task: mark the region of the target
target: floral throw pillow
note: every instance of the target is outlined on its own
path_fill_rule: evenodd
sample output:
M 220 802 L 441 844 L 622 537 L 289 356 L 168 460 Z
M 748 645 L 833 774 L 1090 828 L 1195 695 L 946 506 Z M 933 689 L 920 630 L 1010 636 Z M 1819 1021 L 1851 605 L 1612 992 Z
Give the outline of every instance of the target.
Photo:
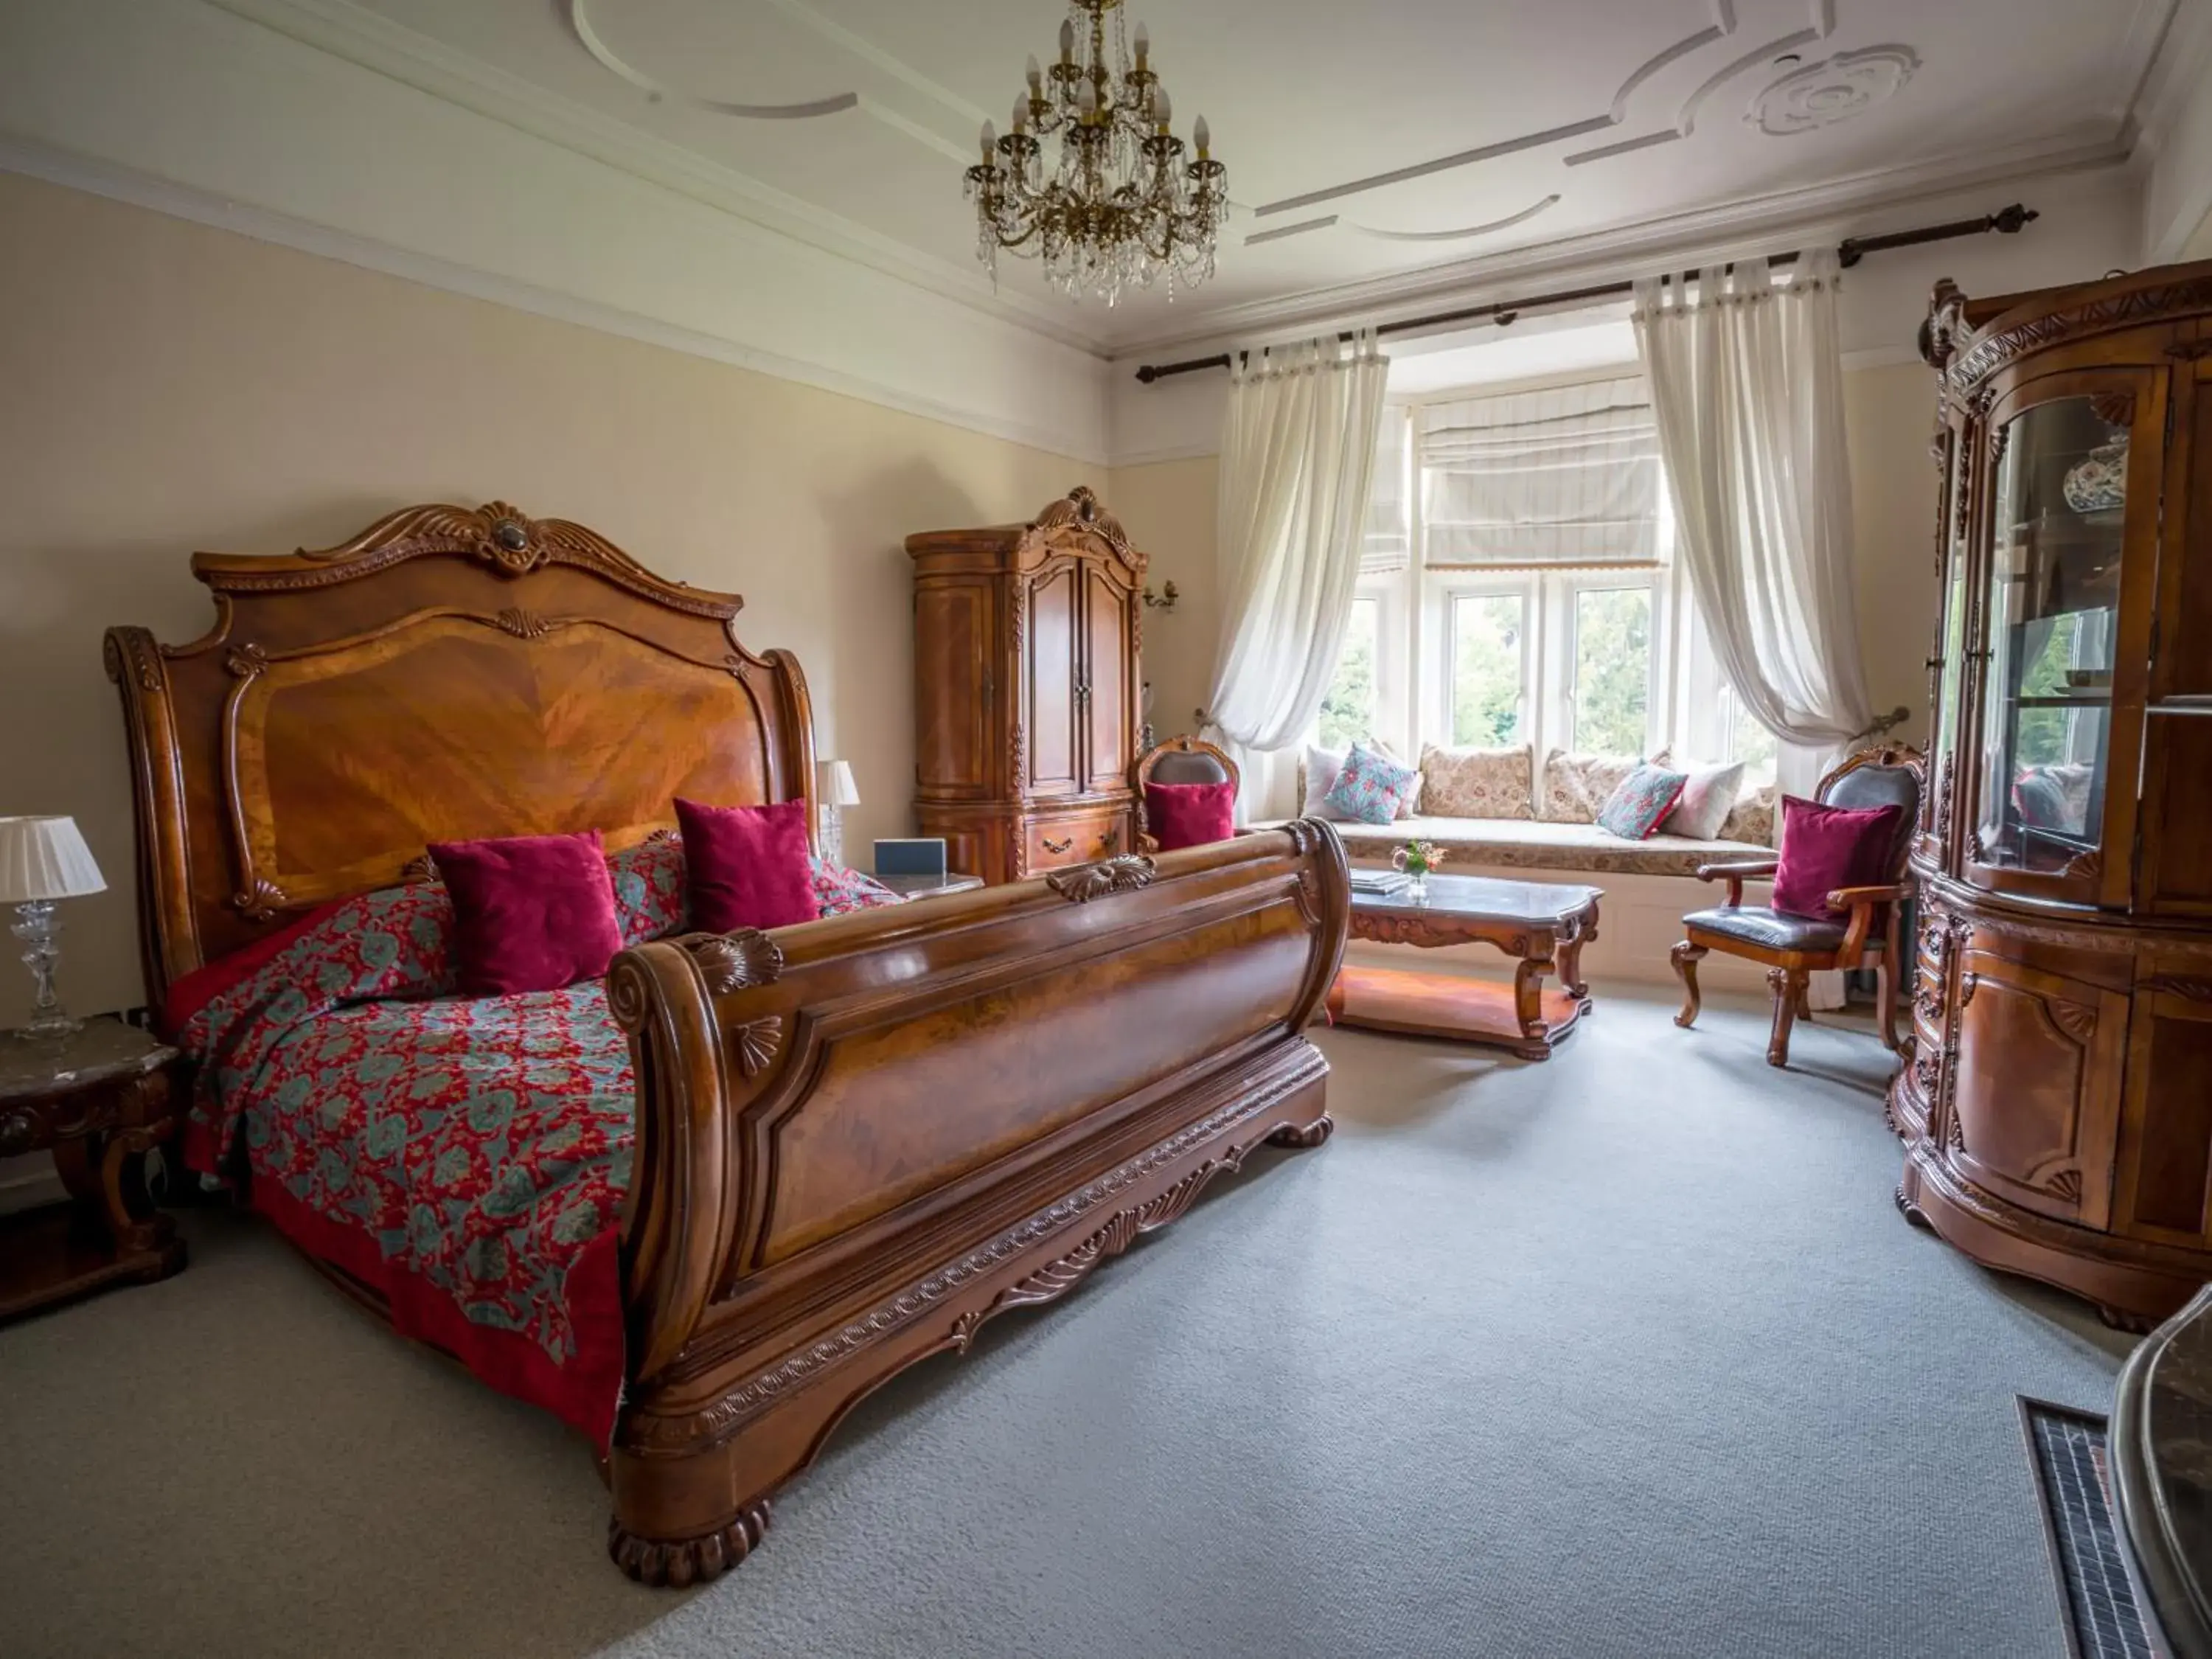
M 1425 748 L 1419 763 L 1424 782 L 1422 811 L 1430 816 L 1520 820 L 1533 818 L 1532 747 L 1527 744 L 1507 748 Z
M 1617 787 L 1597 814 L 1596 825 L 1612 835 L 1632 841 L 1649 839 L 1662 819 L 1674 810 L 1683 792 L 1687 775 L 1647 763 L 1638 766 Z
M 1770 785 L 1739 799 L 1720 827 L 1719 838 L 1771 848 L 1777 846 L 1777 818 L 1778 792 L 1777 786 Z
M 1340 820 L 1343 816 L 1328 806 L 1327 799 L 1351 751 L 1308 745 L 1304 751 L 1297 771 L 1297 787 L 1302 816 Z M 1421 810 L 1425 778 L 1417 771 L 1412 791 L 1402 799 L 1396 816 L 1400 817 L 1410 817 Z M 1364 744 L 1395 760 L 1389 747 L 1377 740 L 1369 740 Z
M 1644 762 L 1638 757 L 1573 753 L 1553 748 L 1547 756 L 1535 817 L 1545 822 L 1595 823 L 1601 809 L 1624 781 Z M 1664 750 L 1649 758 L 1653 765 L 1667 766 L 1671 755 Z
M 1353 746 L 1323 801 L 1327 807 L 1345 819 L 1372 824 L 1387 824 L 1395 820 L 1419 778 L 1419 773 L 1363 743 Z

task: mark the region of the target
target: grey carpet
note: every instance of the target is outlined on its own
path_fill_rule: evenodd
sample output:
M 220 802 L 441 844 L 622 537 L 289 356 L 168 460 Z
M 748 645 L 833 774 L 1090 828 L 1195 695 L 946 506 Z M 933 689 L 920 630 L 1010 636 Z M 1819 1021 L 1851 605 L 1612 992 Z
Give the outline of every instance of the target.
M 189 1272 L 0 1332 L 0 1649 L 9 1654 L 682 1656 L 2063 1656 L 2057 1609 L 2013 1401 L 2020 1392 L 2103 1410 L 2122 1348 L 2068 1301 L 1991 1277 L 1899 1219 L 1890 1202 L 1899 1153 L 1879 1115 L 1885 1055 L 1864 1035 L 1811 1027 L 1787 1076 L 1763 1065 L 1764 1017 L 1745 1006 L 1713 1006 L 1696 1034 L 1674 1031 L 1661 1000 L 1603 990 L 1598 1015 L 1551 1064 L 1533 1066 L 1441 1043 L 1330 1032 L 1338 1136 L 1317 1154 L 1270 1154 L 1053 1311 L 998 1321 L 965 1361 L 935 1360 L 875 1395 L 782 1497 L 763 1550 L 726 1580 L 684 1599 L 626 1585 L 601 1555 L 604 1499 L 586 1455 L 561 1429 L 374 1327 L 258 1227 L 221 1215 L 194 1217 Z

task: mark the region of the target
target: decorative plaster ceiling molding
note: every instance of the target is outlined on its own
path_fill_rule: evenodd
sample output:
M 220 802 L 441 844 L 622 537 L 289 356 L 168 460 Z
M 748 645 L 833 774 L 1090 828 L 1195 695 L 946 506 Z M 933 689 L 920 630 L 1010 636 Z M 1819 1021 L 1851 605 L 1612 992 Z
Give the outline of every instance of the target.
M 0 169 L 459 295 L 752 371 L 1091 465 L 1108 464 L 1106 446 L 1062 427 L 999 416 L 976 408 L 916 395 L 879 381 L 436 258 L 115 166 L 0 134 Z
M 588 0 L 568 0 L 567 15 L 578 40 L 598 63 L 623 80 L 647 92 L 654 101 L 671 100 L 713 113 L 749 119 L 808 119 L 852 110 L 862 101 L 858 92 L 843 92 L 810 101 L 774 105 L 742 103 L 699 96 L 670 88 L 628 63 L 614 52 L 598 31 L 588 15 Z
M 845 92 L 811 101 L 780 105 L 751 105 L 702 97 L 665 86 L 618 56 L 594 27 L 588 15 L 588 0 L 567 0 L 567 15 L 579 42 L 602 67 L 645 92 L 655 101 L 672 100 L 712 113 L 750 119 L 806 119 L 854 110 L 943 157 L 963 163 L 970 160 L 969 148 L 860 92 Z M 795 0 L 774 0 L 781 9 L 845 50 L 967 116 L 967 106 L 945 89 Z M 984 117 L 976 110 L 971 118 L 979 125 Z
M 1727 82 L 1754 66 L 1820 38 L 1817 28 L 1808 28 L 1778 39 L 1738 58 L 1710 76 L 1688 96 L 1679 112 L 1674 126 L 1635 138 L 1567 155 L 1564 160 L 1566 166 L 1577 167 L 1690 137 L 1694 132 L 1696 118 L 1705 102 Z
M 1921 64 L 1917 52 L 1906 45 L 1885 45 L 1844 53 L 1796 70 L 1766 87 L 1755 97 L 1744 119 L 1771 136 L 1791 136 L 1812 131 L 1855 116 L 1893 97 L 1904 88 Z
M 1738 21 L 1729 0 L 1715 0 L 1715 24 L 1673 43 L 1635 68 L 1621 83 L 1606 113 L 1261 205 L 1255 211 L 1262 217 L 1321 204 L 1601 131 L 1625 124 L 1632 94 L 1662 70 L 1734 33 Z M 1599 147 L 1565 158 L 1570 165 L 1587 164 L 1690 136 L 1698 108 L 1721 84 L 1766 58 L 1826 37 L 1835 27 L 1835 0 L 1808 0 L 1812 25 L 1742 57 L 1706 80 L 1686 100 L 1674 128 Z
M 1091 321 L 1102 316 L 996 289 L 981 269 L 936 258 L 861 225 L 468 56 L 347 0 L 202 0 L 204 3 L 708 205 L 1062 343 L 1103 356 L 1108 337 Z
M 1514 297 L 1505 290 L 1616 279 L 1626 264 L 1692 264 L 1710 256 L 1728 257 L 1748 243 L 1765 244 L 1849 233 L 1845 216 L 1994 185 L 2024 186 L 2053 173 L 2120 167 L 2129 153 L 2118 138 L 2075 137 L 1861 174 L 1812 187 L 1770 194 L 1606 230 L 1580 234 L 1405 272 L 1208 312 L 1190 325 L 1115 343 L 1115 363 L 1261 338 L 1300 336 L 1356 319 L 1364 323 L 1448 307 Z
M 1429 231 L 1399 231 L 1356 224 L 1347 226 L 1360 235 L 1395 242 L 1420 243 L 1466 240 L 1488 234 L 1523 223 L 1548 210 L 1563 198 L 1555 191 L 1520 212 L 1480 224 L 1459 228 Z

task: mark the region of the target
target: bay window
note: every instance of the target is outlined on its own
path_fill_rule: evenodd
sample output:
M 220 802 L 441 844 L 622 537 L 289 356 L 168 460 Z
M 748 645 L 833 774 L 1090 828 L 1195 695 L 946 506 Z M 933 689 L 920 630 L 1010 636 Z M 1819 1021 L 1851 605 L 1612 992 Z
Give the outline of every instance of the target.
M 1425 744 L 1493 747 L 1529 743 L 1540 759 L 1550 750 L 1743 762 L 1754 779 L 1772 776 L 1777 745 L 1724 682 L 1672 553 L 1672 526 L 1645 387 L 1632 369 L 1595 379 L 1426 398 L 1390 404 L 1382 428 L 1358 596 L 1319 736 L 1329 746 L 1375 737 L 1412 760 Z

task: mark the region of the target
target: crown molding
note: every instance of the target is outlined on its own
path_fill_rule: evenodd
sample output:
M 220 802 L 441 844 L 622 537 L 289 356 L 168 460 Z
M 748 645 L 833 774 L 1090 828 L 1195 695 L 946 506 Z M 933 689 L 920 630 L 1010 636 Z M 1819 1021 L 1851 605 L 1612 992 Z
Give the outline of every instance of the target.
M 999 417 L 970 408 L 918 396 L 877 381 L 646 316 L 258 207 L 112 164 L 0 133 L 0 169 L 459 295 L 790 381 L 1092 465 L 1109 464 L 1105 447 L 1084 442 L 1057 426 Z
M 1631 261 L 1686 262 L 1733 254 L 1747 242 L 1814 235 L 1833 228 L 1839 235 L 1856 227 L 1835 224 L 1843 218 L 2001 183 L 2023 182 L 2061 173 L 2120 167 L 2129 160 L 2130 146 L 2118 133 L 2085 138 L 2077 134 L 1966 157 L 1953 156 L 1521 246 L 1405 272 L 1198 313 L 1188 324 L 1115 344 L 1115 363 L 1196 347 L 1339 326 L 1350 316 L 1369 324 L 1433 307 L 1511 296 L 1491 292 L 1505 283 L 1525 289 L 1540 281 L 1606 280 Z
M 1096 356 L 1107 355 L 1108 337 L 1069 319 L 1084 315 L 1041 300 L 998 290 L 986 272 L 941 259 L 554 93 L 345 0 L 202 0 L 206 3 L 326 53 L 775 232 Z
M 2126 93 L 2113 112 L 2131 143 L 2171 129 L 2178 109 L 2205 69 L 2208 47 L 2212 49 L 2212 6 L 2204 0 L 2138 0 L 2126 27 L 2114 40 L 2113 59 L 2116 75 Z

